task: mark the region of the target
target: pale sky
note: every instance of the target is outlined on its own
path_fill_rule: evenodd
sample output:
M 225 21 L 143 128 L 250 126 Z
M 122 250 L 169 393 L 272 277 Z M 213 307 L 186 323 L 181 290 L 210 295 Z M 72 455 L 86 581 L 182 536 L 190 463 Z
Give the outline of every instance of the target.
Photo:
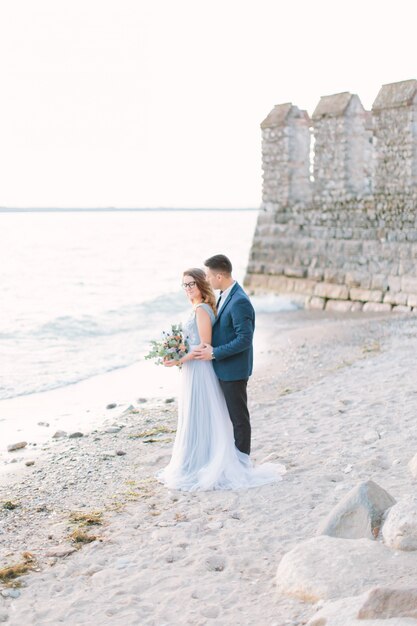
M 417 77 L 415 0 L 205 0 L 0 0 L 0 207 L 258 207 L 261 199 L 260 123 L 275 104 L 290 102 L 312 113 L 321 96 L 346 91 L 358 94 L 366 108 L 370 108 L 381 85 Z

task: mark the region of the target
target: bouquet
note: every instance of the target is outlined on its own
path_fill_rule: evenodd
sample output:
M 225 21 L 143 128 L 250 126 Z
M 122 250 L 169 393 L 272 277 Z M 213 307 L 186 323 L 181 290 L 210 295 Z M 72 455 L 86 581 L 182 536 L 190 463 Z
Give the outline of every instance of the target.
M 184 337 L 181 324 L 177 325 L 172 325 L 170 333 L 163 331 L 161 340 L 151 340 L 151 350 L 145 357 L 145 359 L 156 359 L 156 364 L 162 364 L 166 361 L 175 360 L 173 361 L 178 361 L 189 352 L 189 344 L 187 338 Z

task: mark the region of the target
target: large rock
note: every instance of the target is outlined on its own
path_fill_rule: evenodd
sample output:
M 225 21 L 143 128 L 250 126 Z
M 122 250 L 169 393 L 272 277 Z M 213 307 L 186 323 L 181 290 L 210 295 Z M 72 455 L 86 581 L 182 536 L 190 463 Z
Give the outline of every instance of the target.
M 357 620 L 356 615 L 366 596 L 366 593 L 359 596 L 343 598 L 332 602 L 328 602 L 308 621 L 306 626 L 366 626 L 375 626 L 373 621 L 364 623 Z M 393 626 L 388 623 L 387 626 Z M 378 626 L 381 624 L 378 621 Z
M 324 535 L 313 538 L 301 543 L 283 557 L 277 569 L 276 580 L 277 590 L 282 593 L 299 598 L 304 601 L 315 602 L 321 599 L 325 600 L 359 594 L 377 585 L 387 585 L 403 576 L 405 581 L 417 576 L 417 561 L 409 555 L 403 559 L 398 559 L 393 552 L 380 543 L 363 538 L 358 540 L 340 539 Z
M 402 550 L 417 550 L 417 496 L 410 496 L 402 500 L 392 507 L 388 513 L 382 529 L 383 538 L 386 545 L 392 548 Z
M 408 464 L 408 467 L 414 479 L 415 478 L 416 480 L 417 476 L 417 454 L 415 454 Z
M 340 503 L 334 507 L 328 516 L 320 525 L 317 532 L 318 535 L 328 535 L 336 537 L 354 539 L 364 537 L 372 539 L 377 536 L 384 512 L 395 504 L 395 499 L 383 489 L 371 480 L 359 484 L 346 494 Z
M 408 613 L 412 615 L 415 590 L 397 590 L 385 588 L 376 588 L 358 596 L 343 598 L 336 601 L 326 603 L 308 622 L 306 626 L 380 626 L 384 625 L 389 626 L 416 626 L 415 618 L 407 617 Z
M 375 588 L 369 592 L 365 601 L 358 613 L 358 618 L 367 620 L 372 618 L 381 619 L 386 619 L 396 617 L 412 617 L 417 619 L 417 588 L 411 589 L 379 588 Z

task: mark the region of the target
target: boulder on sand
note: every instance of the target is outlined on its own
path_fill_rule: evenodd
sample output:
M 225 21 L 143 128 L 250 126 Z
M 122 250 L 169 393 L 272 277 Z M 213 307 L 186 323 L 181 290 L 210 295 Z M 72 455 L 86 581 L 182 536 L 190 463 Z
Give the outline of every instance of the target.
M 276 586 L 279 592 L 310 602 L 325 600 L 360 594 L 378 585 L 389 585 L 395 580 L 417 577 L 417 562 L 411 555 L 399 560 L 395 553 L 381 543 L 364 538 L 356 540 L 336 538 L 322 535 L 300 543 L 283 557 L 277 569 Z
M 373 481 L 370 480 L 359 484 L 349 491 L 340 503 L 334 507 L 328 516 L 320 525 L 317 532 L 318 535 L 328 535 L 336 537 L 354 539 L 364 537 L 374 539 L 378 534 L 385 511 L 394 505 L 396 501 L 391 495 Z

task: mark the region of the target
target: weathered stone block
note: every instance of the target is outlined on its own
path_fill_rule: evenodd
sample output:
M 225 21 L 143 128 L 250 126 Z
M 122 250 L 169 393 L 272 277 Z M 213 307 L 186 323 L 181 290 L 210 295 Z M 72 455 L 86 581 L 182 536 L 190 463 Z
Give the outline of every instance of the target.
M 345 279 L 346 285 L 349 287 L 360 287 L 364 278 L 368 278 L 365 274 L 357 272 L 346 272 Z
M 401 280 L 401 290 L 405 292 L 417 294 L 417 277 L 403 276 Z
M 325 307 L 327 311 L 343 312 L 347 312 L 351 310 L 352 306 L 352 302 L 349 300 L 328 300 Z
M 407 294 L 402 292 L 396 293 L 390 291 L 384 294 L 383 302 L 387 302 L 394 305 L 405 305 L 407 304 L 408 296 Z
M 313 280 L 294 279 L 293 284 L 293 288 L 296 293 L 301 293 L 307 295 L 313 295 L 315 287 L 317 282 Z
M 351 288 L 349 294 L 351 299 L 364 302 L 382 302 L 382 291 L 378 290 L 368 290 L 356 288 Z
M 366 302 L 363 307 L 363 311 L 366 312 L 387 312 L 391 311 L 392 307 L 390 304 L 386 303 Z
M 412 312 L 411 311 L 411 307 L 403 305 L 394 305 L 392 309 L 393 312 L 402 313 Z
M 384 293 L 387 289 L 388 285 L 387 277 L 385 275 L 381 274 L 376 274 L 372 276 L 371 281 L 371 289 L 374 290 L 380 290 Z
M 250 289 L 268 289 L 268 276 L 261 274 L 246 274 L 244 281 L 245 288 Z
M 323 280 L 324 272 L 322 269 L 320 269 L 313 267 L 309 267 L 307 273 L 307 277 L 310 279 L 317 281 L 321 281 Z
M 287 293 L 292 291 L 293 284 L 293 280 L 289 279 L 283 276 L 272 275 L 267 277 L 267 284 L 269 289 L 273 291 Z
M 329 269 L 325 269 L 324 272 L 324 281 L 330 283 L 332 283 L 341 284 L 345 282 L 345 277 L 343 273 L 339 270 Z
M 297 278 L 302 278 L 306 277 L 307 273 L 307 269 L 306 268 L 294 267 L 286 267 L 285 266 L 284 271 L 285 276 Z
M 321 310 L 323 310 L 325 306 L 326 300 L 323 298 L 315 296 L 314 296 L 309 300 L 308 305 L 310 309 Z
M 407 299 L 407 305 L 411 307 L 417 307 L 417 294 L 410 294 Z
M 346 285 L 342 285 L 330 284 L 322 282 L 324 283 L 317 283 L 314 291 L 314 295 L 321 297 L 332 299 L 336 299 L 347 300 L 349 296 L 349 291 Z

